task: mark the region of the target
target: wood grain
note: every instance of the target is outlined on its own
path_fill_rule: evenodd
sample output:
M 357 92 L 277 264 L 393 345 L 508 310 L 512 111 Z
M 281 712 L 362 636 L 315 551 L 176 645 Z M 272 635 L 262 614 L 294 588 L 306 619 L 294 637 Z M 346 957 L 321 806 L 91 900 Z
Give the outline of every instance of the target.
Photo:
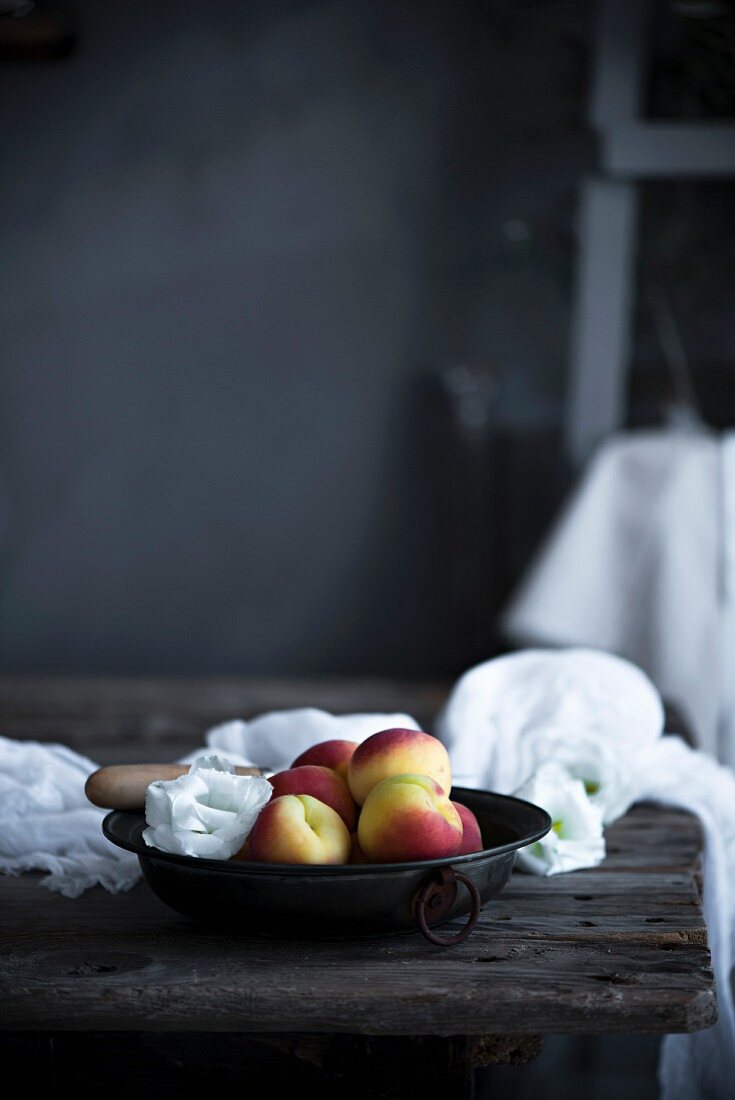
M 158 780 L 171 781 L 187 773 L 189 769 L 189 765 L 151 763 L 149 764 L 127 764 L 108 766 L 96 770 L 88 777 L 84 787 L 86 798 L 97 807 L 142 812 L 145 806 L 146 791 L 149 785 Z M 246 766 L 235 766 L 235 774 L 242 776 L 257 776 L 261 774 L 258 768 Z
M 0 712 L 4 736 L 61 742 L 90 755 L 100 764 L 172 760 L 202 745 L 204 732 L 215 724 L 235 718 L 246 718 L 275 709 L 314 706 L 336 713 L 365 712 L 409 712 L 420 724 L 429 725 L 447 695 L 449 685 L 385 680 L 379 678 L 299 680 L 251 678 L 85 678 L 1 676 L 0 681 Z

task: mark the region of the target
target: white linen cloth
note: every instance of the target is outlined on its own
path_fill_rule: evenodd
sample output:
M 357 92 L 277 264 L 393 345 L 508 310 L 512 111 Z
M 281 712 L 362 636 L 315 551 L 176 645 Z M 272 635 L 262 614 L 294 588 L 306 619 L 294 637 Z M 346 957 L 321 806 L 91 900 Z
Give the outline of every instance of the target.
M 375 732 L 390 728 L 419 728 L 415 718 L 401 713 L 391 713 L 334 715 L 317 708 L 300 708 L 266 713 L 249 721 L 233 720 L 214 727 L 206 735 L 207 745 L 221 754 L 228 755 L 236 764 L 253 765 L 265 771 L 275 772 L 287 769 L 300 754 L 313 745 L 328 740 L 347 740 L 360 743 Z
M 583 649 L 524 651 L 481 664 L 459 678 L 440 717 L 438 730 L 466 784 L 512 793 L 553 762 L 575 760 L 583 775 L 596 745 L 603 772 L 611 778 L 611 789 L 602 795 L 606 821 L 611 821 L 635 801 L 652 800 L 690 810 L 700 818 L 704 829 L 704 909 L 717 984 L 720 1017 L 713 1028 L 687 1035 L 665 1037 L 659 1071 L 663 1100 L 731 1100 L 735 1075 L 735 1014 L 730 980 L 735 934 L 735 773 L 675 737 L 662 737 L 663 711 L 656 689 L 637 668 L 611 654 Z
M 573 649 L 557 652 L 541 649 L 531 649 L 490 660 L 467 671 L 456 683 L 438 721 L 438 734 L 449 750 L 455 783 L 472 787 L 490 787 L 502 793 L 512 793 L 527 781 L 540 763 L 570 749 L 572 758 L 578 758 L 584 745 L 610 763 L 605 777 L 615 780 L 615 790 L 609 795 L 611 811 L 604 815 L 608 821 L 624 812 L 630 803 L 625 778 L 616 774 L 625 764 L 625 754 L 608 749 L 623 744 L 632 749 L 655 740 L 663 733 L 664 712 L 660 696 L 646 676 L 626 660 L 590 649 Z
M 30 869 L 49 872 L 42 881 L 44 885 L 69 897 L 76 897 L 92 886 L 99 885 L 114 893 L 129 889 L 141 877 L 138 861 L 134 855 L 112 845 L 103 836 L 100 824 L 106 812 L 91 806 L 84 793 L 85 778 L 97 767 L 92 761 L 61 745 L 14 741 L 0 736 L 0 870 L 13 875 Z
M 517 645 L 588 645 L 624 656 L 646 671 L 666 699 L 676 704 L 695 731 L 699 745 L 725 763 L 735 764 L 735 585 L 735 443 L 732 435 L 721 436 L 702 430 L 660 430 L 614 436 L 598 450 L 503 617 L 504 630 Z

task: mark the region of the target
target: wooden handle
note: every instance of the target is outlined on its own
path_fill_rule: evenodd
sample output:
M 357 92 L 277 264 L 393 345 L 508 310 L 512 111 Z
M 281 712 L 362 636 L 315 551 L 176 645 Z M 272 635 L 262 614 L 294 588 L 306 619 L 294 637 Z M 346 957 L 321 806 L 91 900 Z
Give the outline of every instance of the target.
M 156 780 L 172 780 L 188 772 L 190 765 L 178 764 L 139 764 L 103 767 L 92 773 L 88 778 L 85 785 L 85 795 L 95 805 L 102 808 L 135 811 L 143 811 L 145 803 L 145 793 L 149 784 Z M 259 768 L 237 766 L 234 771 L 239 775 L 261 775 Z

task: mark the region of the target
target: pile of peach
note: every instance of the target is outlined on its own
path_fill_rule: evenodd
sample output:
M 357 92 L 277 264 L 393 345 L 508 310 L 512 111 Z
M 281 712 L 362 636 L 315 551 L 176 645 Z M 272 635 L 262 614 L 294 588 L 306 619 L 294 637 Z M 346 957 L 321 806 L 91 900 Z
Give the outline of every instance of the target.
M 437 739 L 425 733 L 408 729 L 389 729 L 376 733 L 361 744 L 342 740 L 325 741 L 310 748 L 294 761 L 292 767 L 269 778 L 275 793 L 259 815 L 244 847 L 233 859 L 294 864 L 343 864 L 386 863 L 443 858 L 479 851 L 483 846 L 478 821 L 468 808 L 450 800 L 451 770 L 447 751 Z

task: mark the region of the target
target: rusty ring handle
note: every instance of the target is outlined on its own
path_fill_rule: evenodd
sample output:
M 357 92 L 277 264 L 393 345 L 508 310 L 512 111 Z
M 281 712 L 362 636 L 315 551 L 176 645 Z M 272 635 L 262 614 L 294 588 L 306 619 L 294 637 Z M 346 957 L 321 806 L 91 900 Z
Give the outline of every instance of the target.
M 433 877 L 428 879 L 421 888 L 416 896 L 415 911 L 416 920 L 420 931 L 427 941 L 437 946 L 453 946 L 463 941 L 473 929 L 477 921 L 481 906 L 480 894 L 474 881 L 466 875 L 451 868 L 442 868 L 441 881 L 443 886 L 455 881 L 463 883 L 469 893 L 471 901 L 471 908 L 467 922 L 459 932 L 452 936 L 443 938 L 436 935 L 429 926 L 426 917 L 426 907 L 430 891 L 437 886 L 437 881 Z

